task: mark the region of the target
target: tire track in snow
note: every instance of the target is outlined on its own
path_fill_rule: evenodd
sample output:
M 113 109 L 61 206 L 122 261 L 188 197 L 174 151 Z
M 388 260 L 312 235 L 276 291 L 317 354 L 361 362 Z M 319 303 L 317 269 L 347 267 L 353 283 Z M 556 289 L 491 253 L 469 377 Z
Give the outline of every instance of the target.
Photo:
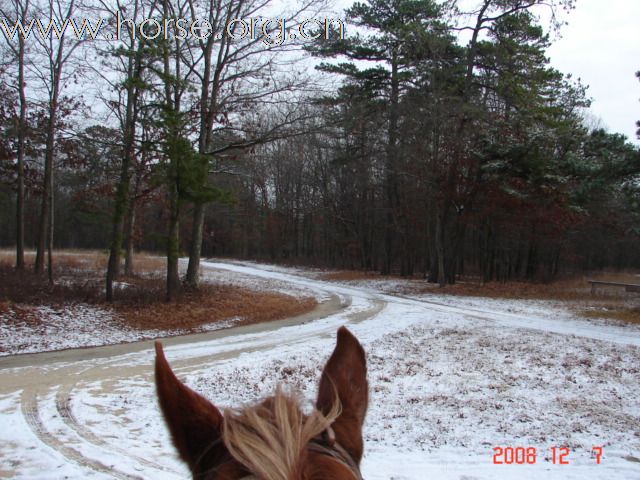
M 170 469 L 166 469 L 156 464 L 138 456 L 134 455 L 130 452 L 109 443 L 89 430 L 84 425 L 80 424 L 73 413 L 70 405 L 73 392 L 73 388 L 66 388 L 63 390 L 59 390 L 56 395 L 55 399 L 56 409 L 59 414 L 62 421 L 80 437 L 86 442 L 92 444 L 101 449 L 110 451 L 128 458 L 149 469 L 158 470 L 159 475 L 171 473 L 179 476 L 179 473 Z
M 75 449 L 68 446 L 65 442 L 49 431 L 41 421 L 39 410 L 37 393 L 24 391 L 21 397 L 21 407 L 22 413 L 29 427 L 39 440 L 50 448 L 60 453 L 66 458 L 79 466 L 123 480 L 143 480 L 143 477 L 129 475 L 113 469 L 96 460 L 88 458 L 83 455 Z

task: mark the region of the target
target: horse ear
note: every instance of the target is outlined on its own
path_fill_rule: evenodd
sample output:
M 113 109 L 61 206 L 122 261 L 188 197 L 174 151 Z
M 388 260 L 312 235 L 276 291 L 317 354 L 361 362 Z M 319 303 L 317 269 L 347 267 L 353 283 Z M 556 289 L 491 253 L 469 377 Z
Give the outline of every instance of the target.
M 365 352 L 355 336 L 345 327 L 338 329 L 336 346 L 323 371 L 320 382 L 316 406 L 323 414 L 328 414 L 337 400 L 341 403 L 341 412 L 332 426 L 337 440 L 358 464 L 361 460 L 363 449 L 362 428 L 368 405 L 368 388 Z
M 189 466 L 195 478 L 223 462 L 228 455 L 226 448 L 221 440 L 221 433 L 223 422 L 223 417 L 219 410 L 209 401 L 180 382 L 171 369 L 166 359 L 160 342 L 155 342 L 156 355 L 155 370 L 155 380 L 160 406 L 170 431 L 174 443 L 181 457 Z

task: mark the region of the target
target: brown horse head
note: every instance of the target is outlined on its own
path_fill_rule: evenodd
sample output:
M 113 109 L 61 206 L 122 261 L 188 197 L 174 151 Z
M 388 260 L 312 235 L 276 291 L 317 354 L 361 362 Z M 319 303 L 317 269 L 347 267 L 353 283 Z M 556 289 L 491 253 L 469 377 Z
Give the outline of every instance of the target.
M 286 395 L 278 388 L 275 395 L 255 405 L 239 410 L 226 409 L 224 413 L 203 397 L 181 383 L 173 373 L 165 357 L 160 343 L 156 341 L 156 384 L 160 405 L 175 445 L 182 459 L 188 464 L 194 478 L 217 480 L 252 479 L 269 480 L 361 480 L 359 466 L 363 451 L 362 427 L 368 404 L 368 390 L 365 354 L 359 342 L 344 326 L 338 330 L 336 346 L 322 373 L 315 410 L 311 415 L 304 415 L 296 399 Z

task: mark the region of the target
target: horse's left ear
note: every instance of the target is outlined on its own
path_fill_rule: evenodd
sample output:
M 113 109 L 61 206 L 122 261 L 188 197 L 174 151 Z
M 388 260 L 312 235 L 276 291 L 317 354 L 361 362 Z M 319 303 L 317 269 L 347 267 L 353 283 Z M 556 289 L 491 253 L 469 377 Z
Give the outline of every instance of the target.
M 209 401 L 186 386 L 177 379 L 166 359 L 160 342 L 156 342 L 155 380 L 160 406 L 172 436 L 175 445 L 181 457 L 189 466 L 195 478 L 218 465 L 227 459 L 228 453 L 221 439 L 221 432 L 223 424 L 223 417 L 219 410 Z

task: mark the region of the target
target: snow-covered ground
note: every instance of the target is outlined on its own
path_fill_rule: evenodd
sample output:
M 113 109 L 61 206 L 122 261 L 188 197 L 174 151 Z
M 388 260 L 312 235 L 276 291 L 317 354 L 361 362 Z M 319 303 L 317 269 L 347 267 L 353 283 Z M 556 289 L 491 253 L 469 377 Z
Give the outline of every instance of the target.
M 181 329 L 164 330 L 154 329 L 139 329 L 128 326 L 111 310 L 87 304 L 73 304 L 55 308 L 44 306 L 35 306 L 30 309 L 29 316 L 45 318 L 46 322 L 31 323 L 27 321 L 17 325 L 12 321 L 4 321 L 0 313 L 0 357 L 16 354 L 30 353 L 133 342 L 145 339 L 193 333 L 193 330 Z M 197 331 L 202 332 L 212 331 L 231 327 L 240 322 L 240 317 L 198 327 Z
M 361 341 L 367 353 L 371 402 L 365 425 L 365 454 L 362 471 L 365 479 L 584 479 L 640 479 L 640 329 L 584 320 L 550 303 L 435 296 L 397 296 L 386 282 L 338 284 L 320 281 L 304 271 L 251 264 L 206 262 L 207 275 L 238 278 L 247 285 L 267 283 L 290 293 L 297 291 L 312 292 L 320 301 L 337 295 L 345 306 L 340 311 L 302 325 L 260 330 L 199 342 L 166 347 L 167 355 L 179 377 L 220 406 L 238 406 L 270 394 L 279 382 L 292 386 L 312 402 L 321 368 L 334 347 L 336 329 L 345 323 Z M 177 459 L 158 410 L 152 380 L 153 354 L 150 349 L 115 357 L 8 369 L 0 358 L 0 476 L 24 478 L 186 478 L 189 474 Z M 494 465 L 494 447 L 535 447 L 537 455 L 533 465 Z M 553 464 L 552 447 L 568 447 L 567 465 Z M 603 447 L 604 453 L 598 465 L 593 447 Z

